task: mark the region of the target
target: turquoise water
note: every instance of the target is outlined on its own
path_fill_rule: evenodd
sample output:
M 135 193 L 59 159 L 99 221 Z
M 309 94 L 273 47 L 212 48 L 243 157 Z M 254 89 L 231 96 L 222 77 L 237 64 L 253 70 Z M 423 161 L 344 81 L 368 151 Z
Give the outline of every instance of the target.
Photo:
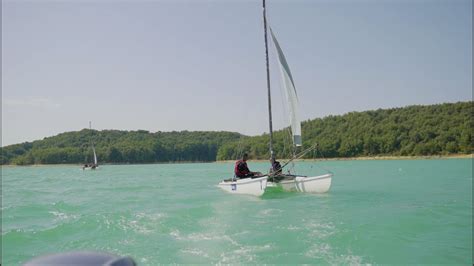
M 339 264 L 434 263 L 472 264 L 472 159 L 451 159 L 446 160 L 397 160 L 302 162 L 298 166 L 301 173 L 321 172 L 320 167 L 328 168 L 335 174 L 330 193 L 319 195 L 282 192 L 276 189 L 267 192 L 260 198 L 227 194 L 215 186 L 220 179 L 228 176 L 234 166 L 230 163 L 131 165 L 105 166 L 96 171 L 83 171 L 74 166 L 3 167 L 2 241 L 3 245 L 2 265 L 17 265 L 41 254 L 74 250 L 96 250 L 131 256 L 141 265 L 155 265 L 159 263 L 201 263 L 205 264 L 230 263 L 248 264 L 275 263 Z M 265 172 L 269 165 L 249 161 L 249 168 Z

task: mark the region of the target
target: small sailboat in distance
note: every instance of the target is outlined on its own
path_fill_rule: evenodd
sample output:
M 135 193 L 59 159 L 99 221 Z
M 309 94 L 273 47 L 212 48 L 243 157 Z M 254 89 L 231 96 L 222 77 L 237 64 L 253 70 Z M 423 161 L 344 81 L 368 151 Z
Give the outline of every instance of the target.
M 92 146 L 94 161 L 93 163 L 86 164 L 83 166 L 83 170 L 95 170 L 99 168 L 98 162 L 97 161 L 97 157 L 94 145 L 92 145 Z
M 98 169 L 99 165 L 98 164 L 96 151 L 94 145 L 91 140 L 91 146 L 93 153 L 93 163 L 87 163 L 81 168 L 84 170 L 94 170 Z M 91 122 L 89 122 L 89 128 L 91 131 Z

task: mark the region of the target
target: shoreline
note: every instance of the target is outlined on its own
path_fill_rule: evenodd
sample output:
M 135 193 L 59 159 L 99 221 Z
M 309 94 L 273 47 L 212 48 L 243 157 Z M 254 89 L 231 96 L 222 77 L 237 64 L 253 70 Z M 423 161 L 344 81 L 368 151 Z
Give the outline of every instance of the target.
M 299 159 L 293 160 L 298 162 L 311 161 L 348 161 L 371 160 L 418 160 L 441 159 L 461 159 L 474 158 L 474 154 L 457 154 L 455 155 L 438 155 L 416 156 L 374 156 L 352 157 L 347 157 L 325 158 L 303 159 Z M 249 159 L 249 161 L 256 162 L 266 162 L 269 160 L 257 159 Z M 222 163 L 235 162 L 235 160 L 224 160 L 220 161 L 215 161 L 218 163 Z M 281 161 L 285 161 L 289 159 L 276 158 Z
M 308 161 L 308 162 L 317 161 L 350 161 L 373 160 L 419 160 L 442 159 L 461 159 L 474 158 L 474 154 L 456 154 L 454 155 L 440 155 L 418 156 L 375 156 L 353 157 L 322 158 L 310 159 L 296 159 L 295 161 L 299 162 L 303 162 Z M 236 160 L 219 160 L 217 161 L 210 161 L 206 162 L 202 161 L 194 161 L 172 162 L 141 163 L 136 163 L 132 164 L 128 163 L 120 163 L 116 164 L 112 163 L 99 164 L 103 166 L 112 165 L 139 165 L 162 164 L 181 164 L 204 163 L 234 163 Z M 83 164 L 44 164 L 22 165 L 6 164 L 8 165 L 1 165 L 1 167 L 32 167 L 55 166 L 74 166 L 81 167 Z M 268 162 L 268 160 L 260 159 L 249 159 L 249 161 L 254 162 Z M 279 158 L 276 160 L 283 161 L 287 161 L 288 159 Z

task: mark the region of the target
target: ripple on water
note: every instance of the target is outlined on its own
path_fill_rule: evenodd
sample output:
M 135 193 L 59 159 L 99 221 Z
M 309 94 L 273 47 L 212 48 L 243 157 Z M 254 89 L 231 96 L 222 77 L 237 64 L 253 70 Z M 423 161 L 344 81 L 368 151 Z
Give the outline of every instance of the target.
M 280 209 L 276 209 L 268 208 L 270 209 L 265 209 L 260 211 L 257 215 L 257 217 L 261 218 L 274 217 L 280 216 L 283 212 L 284 211 Z
M 255 263 L 259 252 L 263 252 L 271 250 L 272 246 L 271 244 L 257 245 L 247 245 L 239 243 L 234 237 L 235 236 L 249 233 L 247 232 L 238 232 L 232 236 L 218 232 L 200 233 L 196 233 L 182 234 L 177 228 L 169 233 L 172 237 L 186 246 L 181 252 L 182 253 L 198 256 L 208 262 L 213 261 L 211 262 L 219 264 L 238 263 Z
M 204 258 L 209 258 L 209 254 L 208 254 L 202 250 L 201 250 L 197 248 L 186 248 L 181 251 L 183 253 L 194 255 L 197 256 Z
M 320 260 L 325 263 L 333 265 L 358 265 L 363 264 L 362 257 L 355 255 L 351 254 L 351 252 L 347 252 L 347 254 L 340 254 L 327 243 L 319 243 L 310 246 L 304 254 L 306 257 L 315 259 Z
M 140 212 L 130 216 L 125 215 L 121 215 L 117 222 L 113 220 L 106 219 L 106 223 L 108 226 L 116 224 L 121 230 L 126 231 L 132 231 L 144 235 L 149 235 L 154 232 L 158 231 L 160 225 L 166 215 L 163 213 L 148 213 Z
M 308 233 L 309 236 L 314 237 L 320 239 L 326 238 L 332 235 L 336 232 L 335 226 L 331 223 L 322 223 L 312 222 L 304 225 L 307 227 Z
M 267 252 L 271 250 L 272 246 L 271 244 L 259 245 L 251 245 L 247 246 L 238 244 L 237 248 L 224 252 L 220 253 L 220 259 L 218 264 L 226 264 L 233 263 L 231 264 L 240 263 L 258 263 L 256 261 L 258 253 L 263 252 Z

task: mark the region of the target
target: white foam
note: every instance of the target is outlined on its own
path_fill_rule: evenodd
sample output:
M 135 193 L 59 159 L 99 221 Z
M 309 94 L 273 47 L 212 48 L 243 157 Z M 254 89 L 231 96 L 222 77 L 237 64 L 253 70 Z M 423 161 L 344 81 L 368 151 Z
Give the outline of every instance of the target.
M 148 223 L 143 221 L 143 219 L 132 220 L 128 220 L 124 217 L 121 217 L 120 221 L 119 219 L 118 225 L 122 230 L 126 231 L 131 230 L 137 233 L 141 234 L 148 235 L 152 233 L 154 228 L 150 228 L 150 225 L 153 226 L 153 223 Z M 108 224 L 108 222 L 105 223 Z
M 57 220 L 65 220 L 74 219 L 78 217 L 75 215 L 71 215 L 73 214 L 68 215 L 68 214 L 57 211 L 51 211 L 47 212 L 55 216 Z
M 177 240 L 183 240 L 183 239 L 180 234 L 179 230 L 174 230 L 170 232 L 171 233 L 169 234 Z
M 283 211 L 279 209 L 265 209 L 261 211 L 258 214 L 259 217 L 272 217 L 279 216 Z
M 213 258 L 218 257 L 220 261 L 216 264 L 243 263 L 251 263 L 255 261 L 257 252 L 268 250 L 272 248 L 271 244 L 266 244 L 262 246 L 250 246 L 242 245 L 230 236 L 219 232 L 203 233 L 191 233 L 187 235 L 182 235 L 180 231 L 176 229 L 169 233 L 175 240 L 183 241 L 187 244 L 195 243 L 191 245 L 198 245 L 198 247 L 190 247 L 182 250 L 182 252 L 206 258 Z M 225 242 L 231 244 L 227 251 L 220 253 L 220 255 L 214 254 L 211 255 L 204 250 L 202 250 L 203 245 L 208 246 L 203 242 L 216 243 L 221 247 L 228 246 Z M 238 235 L 244 234 L 249 232 L 239 232 Z
M 335 227 L 332 223 L 327 224 L 321 223 L 307 223 L 306 226 L 310 232 L 309 233 L 310 236 L 322 239 L 322 238 L 326 238 L 331 235 L 335 233 Z
M 331 252 L 331 248 L 328 244 L 324 243 L 325 244 L 316 244 L 310 247 L 309 250 L 306 251 L 305 256 L 312 258 L 318 258 L 322 259 L 327 257 L 330 256 Z
M 321 259 L 329 264 L 334 265 L 362 265 L 362 257 L 354 255 L 349 251 L 348 254 L 336 254 L 336 252 L 330 245 L 326 243 L 318 244 L 313 245 L 306 251 L 304 255 L 310 258 Z
M 209 255 L 205 252 L 199 249 L 185 249 L 181 251 L 184 253 L 186 253 L 198 256 L 200 257 L 209 258 Z

